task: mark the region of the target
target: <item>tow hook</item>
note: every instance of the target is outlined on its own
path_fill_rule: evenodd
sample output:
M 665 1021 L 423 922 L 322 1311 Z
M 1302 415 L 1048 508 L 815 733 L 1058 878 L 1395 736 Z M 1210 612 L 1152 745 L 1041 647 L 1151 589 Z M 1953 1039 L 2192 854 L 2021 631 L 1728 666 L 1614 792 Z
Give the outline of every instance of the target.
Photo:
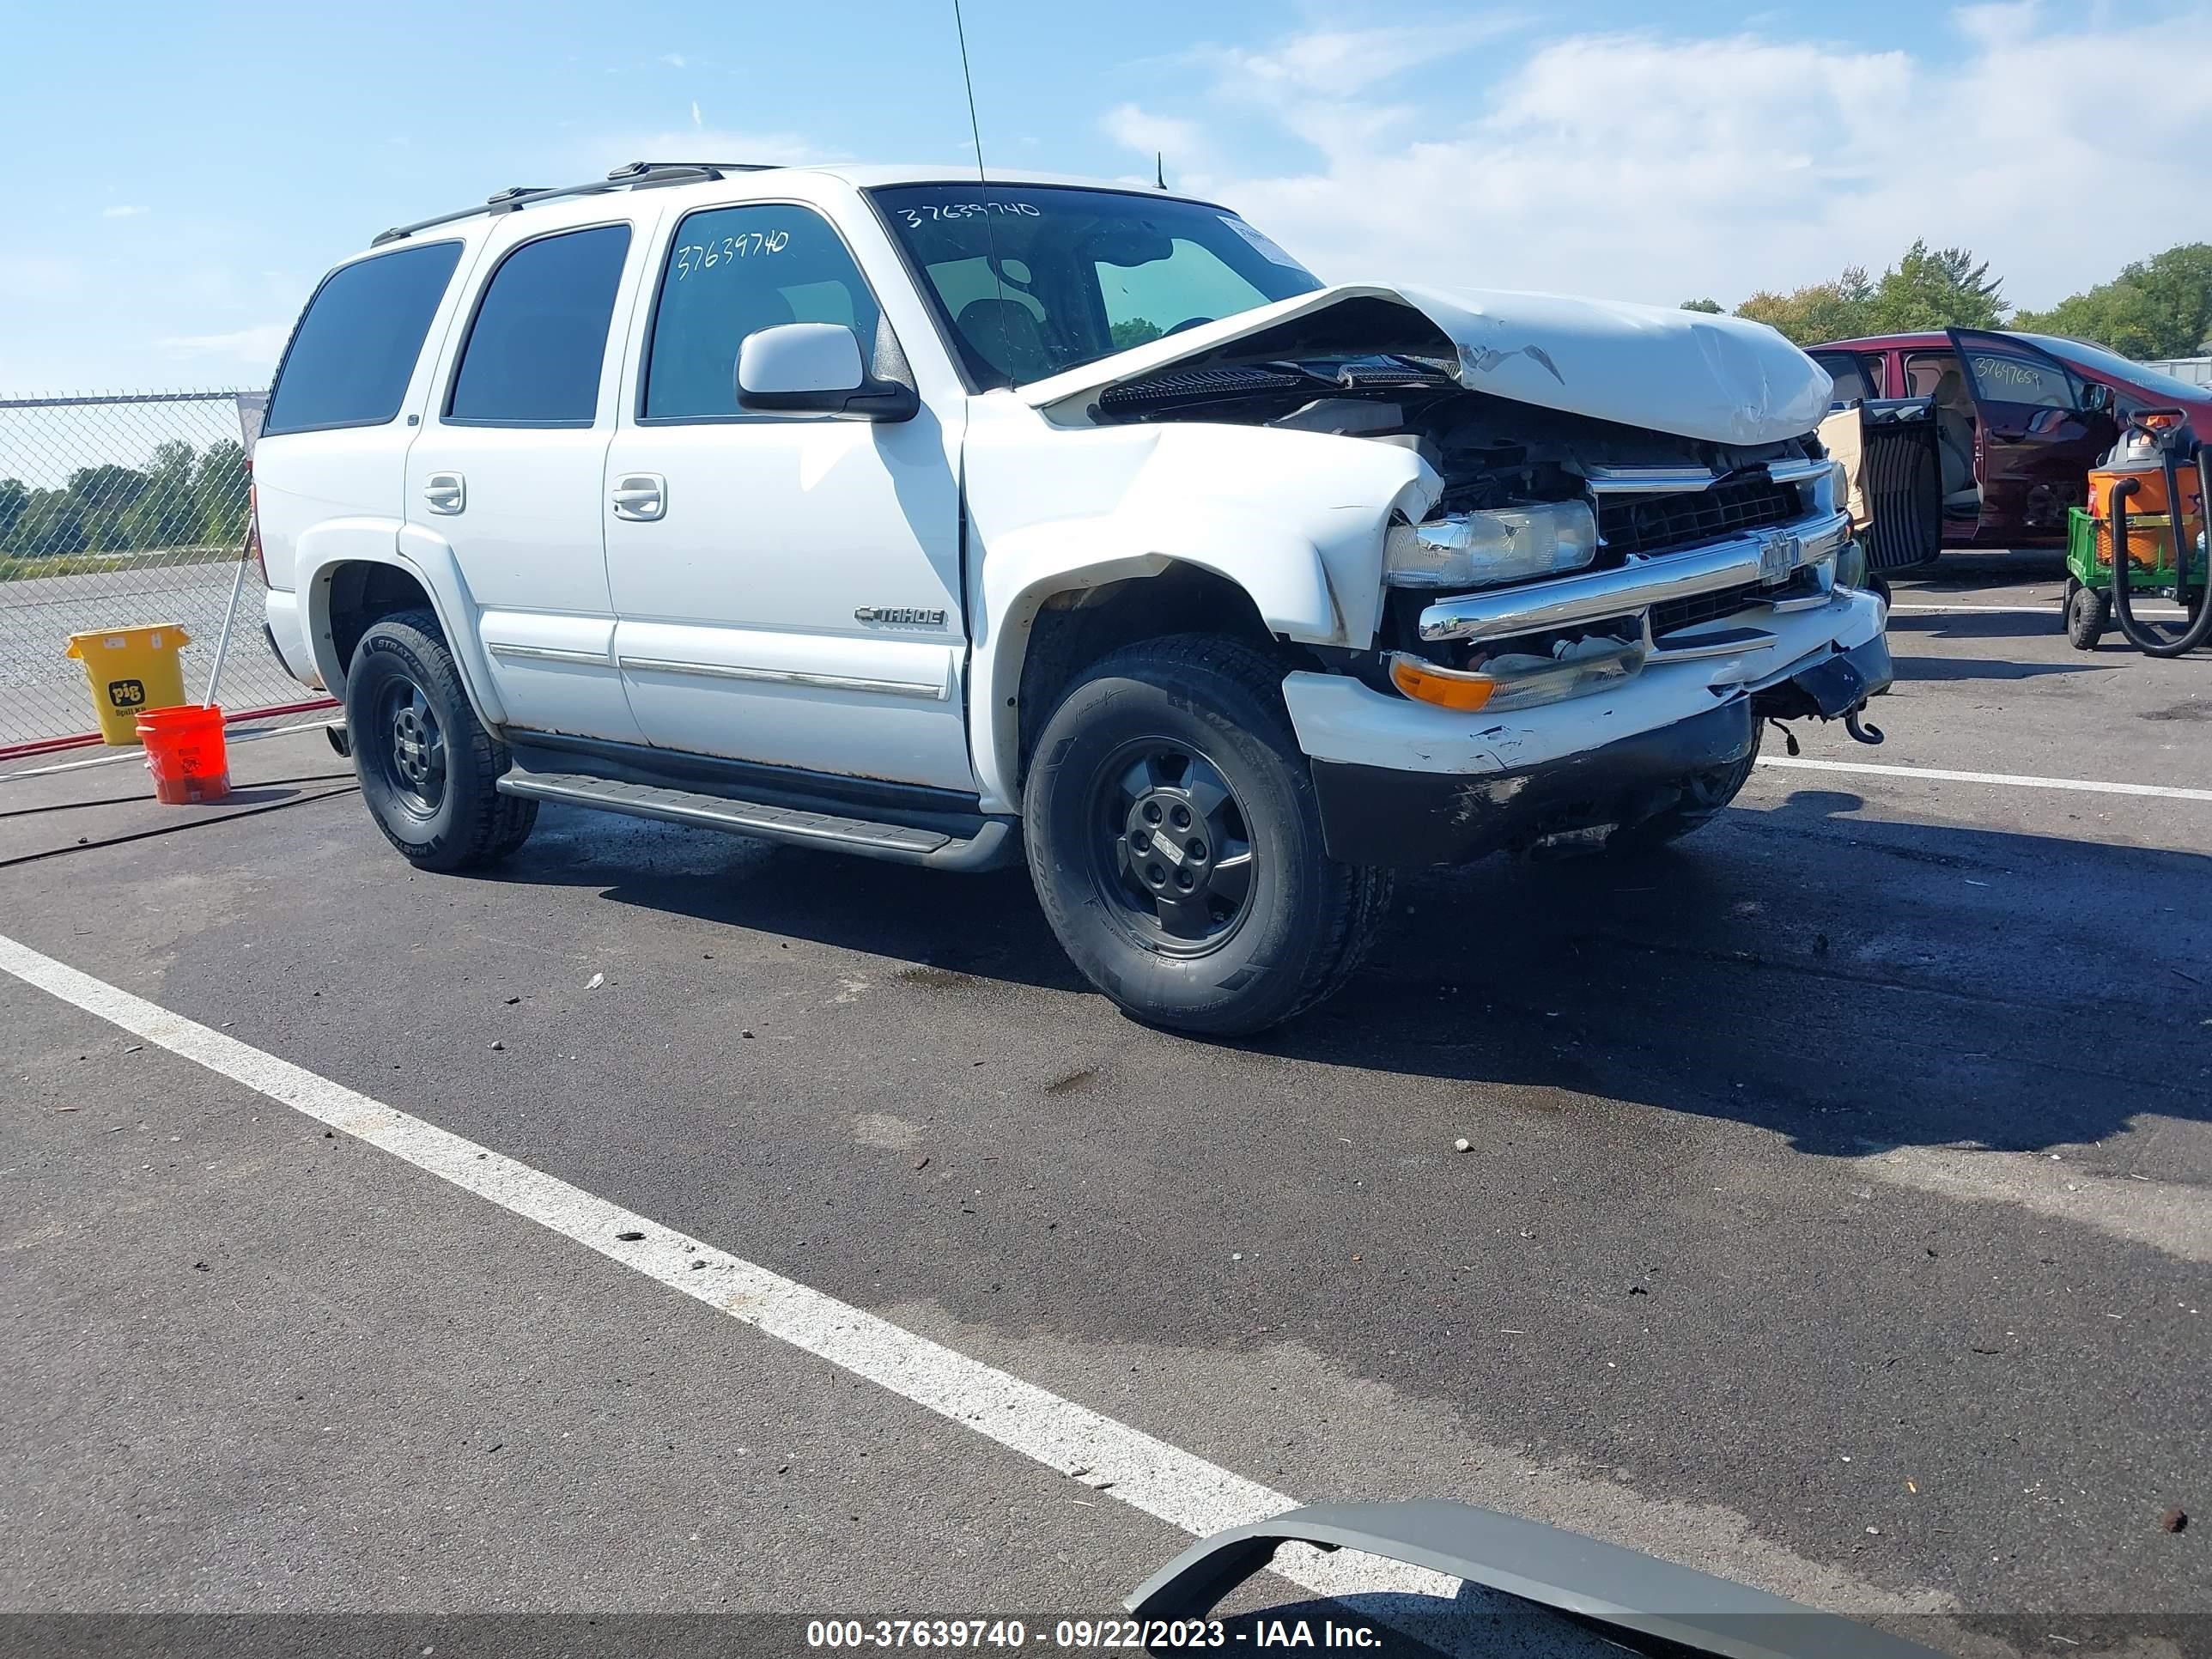
M 1843 717 L 1849 735 L 1860 743 L 1872 746 L 1882 744 L 1886 736 L 1880 728 L 1869 723 L 1863 723 L 1860 717 L 1867 704 L 1863 702 L 1844 714 Z

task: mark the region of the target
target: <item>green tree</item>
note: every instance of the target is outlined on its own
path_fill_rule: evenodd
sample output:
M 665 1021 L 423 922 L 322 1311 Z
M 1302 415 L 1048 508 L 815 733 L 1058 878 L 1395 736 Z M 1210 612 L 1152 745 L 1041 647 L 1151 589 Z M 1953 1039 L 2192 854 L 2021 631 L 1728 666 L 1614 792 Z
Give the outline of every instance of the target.
M 146 474 L 113 462 L 78 468 L 70 477 L 66 493 L 79 507 L 76 520 L 82 528 L 86 546 L 95 550 L 124 550 L 131 546 L 125 520 L 130 510 L 145 495 L 150 483 Z
M 1724 314 L 1724 308 L 1717 301 L 1707 297 L 1682 301 L 1680 308 L 1685 311 L 1711 314 Z
M 1990 278 L 1987 261 L 1976 263 L 1971 252 L 1959 246 L 1930 251 L 1923 240 L 1917 240 L 1897 264 L 1886 271 L 1873 290 L 1868 312 L 1870 333 L 1895 333 L 1951 327 L 1990 329 L 2000 326 L 2009 307 L 2001 295 L 2001 279 Z
M 2066 298 L 2047 311 L 2019 313 L 2014 325 L 2027 331 L 2081 338 L 2138 359 L 2193 356 L 2212 350 L 2212 242 L 2173 246 L 2147 261 L 2131 262 L 2112 280 Z
M 33 490 L 10 536 L 10 551 L 33 557 L 71 554 L 85 550 L 91 542 L 82 503 L 68 490 Z
M 1802 287 L 1785 295 L 1761 289 L 1738 307 L 1735 314 L 1771 325 L 1800 346 L 1872 332 L 1869 325 L 1875 288 L 1863 267 L 1849 266 L 1833 280 Z
M 1109 334 L 1114 350 L 1125 350 L 1161 337 L 1165 333 L 1162 328 L 1146 319 L 1137 318 L 1109 325 Z
M 193 489 L 199 509 L 203 538 L 212 544 L 234 544 L 243 537 L 246 519 L 249 474 L 243 445 L 236 440 L 223 440 L 210 445 L 198 460 Z
M 28 507 L 31 491 L 20 478 L 0 479 L 0 550 L 12 547 L 11 533 Z

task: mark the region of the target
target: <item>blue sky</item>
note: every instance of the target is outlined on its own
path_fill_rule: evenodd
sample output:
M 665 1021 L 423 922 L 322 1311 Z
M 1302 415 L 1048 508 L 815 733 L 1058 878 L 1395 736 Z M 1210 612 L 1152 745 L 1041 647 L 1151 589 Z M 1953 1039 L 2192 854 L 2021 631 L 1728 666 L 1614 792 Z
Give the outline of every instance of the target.
M 1229 200 L 1326 276 L 1564 289 L 1668 302 L 1705 293 L 1725 301 L 1890 260 L 1917 234 L 1991 257 L 2016 301 L 2039 305 L 2109 274 L 2116 258 L 2212 234 L 2212 79 L 2179 68 L 2212 33 L 2212 0 L 1944 6 L 1892 1 L 1756 9 L 1709 3 L 1525 6 L 966 3 L 987 161 L 1005 167 L 1148 178 L 1153 149 L 1165 149 L 1170 183 Z M 0 248 L 0 391 L 14 392 L 258 383 L 316 276 L 388 223 L 461 204 L 510 185 L 572 182 L 639 158 L 968 160 L 971 154 L 949 0 L 606 4 L 117 5 L 84 0 L 17 12 L 0 116 L 9 231 Z M 2119 231 L 2081 210 L 2114 173 L 2148 167 L 2159 210 Z M 2167 63 L 2154 98 L 2182 160 L 2145 161 L 2114 118 L 2144 108 L 2143 66 Z

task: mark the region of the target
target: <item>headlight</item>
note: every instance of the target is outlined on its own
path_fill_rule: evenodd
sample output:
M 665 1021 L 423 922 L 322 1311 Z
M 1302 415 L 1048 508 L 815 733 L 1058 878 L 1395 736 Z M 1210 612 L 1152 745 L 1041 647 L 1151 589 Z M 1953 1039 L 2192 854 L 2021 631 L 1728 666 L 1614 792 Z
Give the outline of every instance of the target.
M 1461 513 L 1390 528 L 1386 534 L 1385 580 L 1391 586 L 1421 588 L 1478 587 L 1568 573 L 1592 564 L 1598 547 L 1595 515 L 1588 503 L 1577 501 L 1496 510 Z

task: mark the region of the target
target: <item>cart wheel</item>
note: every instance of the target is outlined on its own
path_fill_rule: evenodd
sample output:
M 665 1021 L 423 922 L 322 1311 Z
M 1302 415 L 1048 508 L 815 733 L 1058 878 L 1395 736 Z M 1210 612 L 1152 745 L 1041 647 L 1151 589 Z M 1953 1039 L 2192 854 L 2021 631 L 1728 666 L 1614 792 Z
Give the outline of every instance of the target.
M 2110 623 L 2111 603 L 2109 593 L 2105 590 L 2084 586 L 2069 578 L 2069 591 L 2066 608 L 2066 629 L 2069 640 L 2076 650 L 2087 651 L 2096 649 Z
M 1881 598 L 1886 611 L 1893 606 L 1891 586 L 1886 575 L 1880 573 L 1870 573 L 1864 586 Z
M 2082 586 L 2079 580 L 2069 572 L 2066 578 L 2061 599 L 2061 631 L 2067 631 L 2070 627 L 2074 602 Z

